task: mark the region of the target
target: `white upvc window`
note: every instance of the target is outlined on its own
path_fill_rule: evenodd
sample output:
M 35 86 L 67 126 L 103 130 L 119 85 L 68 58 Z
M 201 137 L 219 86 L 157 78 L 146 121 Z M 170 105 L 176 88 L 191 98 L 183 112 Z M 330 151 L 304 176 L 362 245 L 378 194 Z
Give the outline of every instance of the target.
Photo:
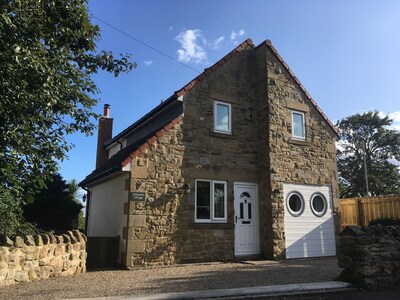
M 196 180 L 195 195 L 195 223 L 203 223 L 216 222 L 225 223 L 227 220 L 227 183 L 224 181 L 218 181 L 198 179 Z
M 222 133 L 231 134 L 231 104 L 223 102 L 218 101 L 214 101 L 214 132 Z
M 291 116 L 292 114 L 292 136 L 294 139 L 305 140 L 305 116 L 303 112 L 296 111 L 292 111 Z

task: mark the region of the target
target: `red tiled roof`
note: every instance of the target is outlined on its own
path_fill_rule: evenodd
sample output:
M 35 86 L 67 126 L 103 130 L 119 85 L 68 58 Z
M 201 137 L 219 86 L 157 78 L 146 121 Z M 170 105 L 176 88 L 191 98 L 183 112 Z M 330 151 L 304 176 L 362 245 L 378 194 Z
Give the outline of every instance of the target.
M 89 175 L 79 184 L 87 184 L 97 180 L 103 174 L 109 174 L 108 170 L 114 170 L 113 171 L 120 170 L 131 162 L 136 157 L 142 153 L 160 137 L 166 134 L 166 132 L 172 128 L 181 121 L 181 116 L 179 116 L 165 125 L 160 129 L 149 137 L 140 142 L 130 146 L 118 153 L 108 161 L 105 166 L 95 170 Z M 233 57 L 237 53 L 250 47 L 255 48 L 254 44 L 251 39 L 247 39 L 229 53 L 210 67 L 205 69 L 203 72 L 179 90 L 178 90 L 173 93 L 176 98 L 185 94 L 199 82 L 203 80 L 208 75 L 212 73 L 218 69 Z M 286 69 L 316 109 L 331 127 L 334 132 L 338 135 L 338 131 L 319 107 L 283 59 L 272 45 L 271 41 L 267 39 L 262 43 L 259 46 L 264 44 L 269 47 Z M 134 127 L 136 123 L 135 123 L 123 131 L 124 132 Z

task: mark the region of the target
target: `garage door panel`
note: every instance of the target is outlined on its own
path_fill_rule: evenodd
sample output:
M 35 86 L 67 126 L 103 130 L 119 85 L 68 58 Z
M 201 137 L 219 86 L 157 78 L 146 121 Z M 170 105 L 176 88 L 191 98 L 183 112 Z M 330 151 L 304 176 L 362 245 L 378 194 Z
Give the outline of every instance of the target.
M 307 251 L 308 250 L 305 251 L 304 250 L 300 251 L 287 253 L 287 255 L 286 255 L 288 259 L 299 258 L 309 258 L 313 257 L 330 256 L 335 256 L 336 254 L 337 253 L 333 250 L 321 251 L 311 251 L 313 250 Z
M 332 199 L 329 187 L 323 186 L 315 186 L 292 184 L 284 184 L 283 188 L 285 203 L 285 227 L 286 249 L 286 254 L 287 258 L 315 257 L 324 256 L 332 256 L 336 255 L 335 235 L 332 208 Z M 303 199 L 303 212 L 297 216 L 290 213 L 286 202 L 287 197 L 292 191 L 296 191 Z M 311 198 L 318 192 L 325 199 L 326 211 L 324 215 L 320 217 L 313 213 L 310 203 Z

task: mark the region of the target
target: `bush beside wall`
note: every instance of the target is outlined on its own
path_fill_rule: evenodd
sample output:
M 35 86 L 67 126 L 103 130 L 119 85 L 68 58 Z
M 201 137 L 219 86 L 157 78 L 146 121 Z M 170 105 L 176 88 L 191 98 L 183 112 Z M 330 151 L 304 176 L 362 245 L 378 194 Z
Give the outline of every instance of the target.
M 86 272 L 86 259 L 87 255 L 86 248 L 86 236 L 76 230 L 60 235 L 49 235 L 45 234 L 33 235 L 28 235 L 24 237 L 17 236 L 11 239 L 7 237 L 0 237 L 0 285 L 8 285 L 20 282 L 24 282 L 38 280 L 56 276 L 65 276 Z
M 359 283 L 371 288 L 380 287 L 394 286 L 400 283 L 400 226 L 387 226 L 377 225 L 367 227 L 347 226 L 340 234 L 338 257 L 339 261 L 339 266 L 344 269 L 341 277 L 354 282 Z

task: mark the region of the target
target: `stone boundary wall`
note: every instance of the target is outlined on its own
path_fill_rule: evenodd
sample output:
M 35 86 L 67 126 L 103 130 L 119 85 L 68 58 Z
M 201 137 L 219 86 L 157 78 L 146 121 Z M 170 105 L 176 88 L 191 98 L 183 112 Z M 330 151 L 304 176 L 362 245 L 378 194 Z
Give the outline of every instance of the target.
M 24 237 L 17 236 L 13 238 L 4 237 L 0 237 L 0 286 L 23 282 L 38 280 L 56 276 L 65 276 L 86 272 L 86 259 L 87 255 L 86 248 L 86 236 L 77 230 L 73 230 L 61 235 L 49 235 L 45 234 L 33 235 L 28 235 Z
M 400 284 L 400 226 L 386 226 L 378 225 L 376 226 L 363 227 L 353 226 L 347 226 L 340 234 L 338 254 L 339 266 L 345 270 L 342 273 L 342 277 L 355 282 L 360 283 L 371 288 L 393 286 Z

